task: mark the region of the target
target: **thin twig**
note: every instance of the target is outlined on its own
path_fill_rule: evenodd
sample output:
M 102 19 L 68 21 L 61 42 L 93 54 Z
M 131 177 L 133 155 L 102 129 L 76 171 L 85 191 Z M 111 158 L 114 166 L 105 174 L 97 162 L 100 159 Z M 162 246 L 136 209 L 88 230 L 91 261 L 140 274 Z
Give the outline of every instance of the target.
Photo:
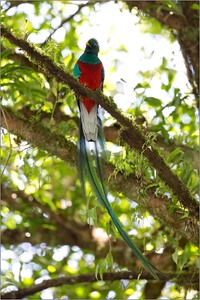
M 76 15 L 80 12 L 82 8 L 88 5 L 88 1 L 87 3 L 79 5 L 78 8 L 75 13 L 66 18 L 62 20 L 61 24 L 51 32 L 47 39 L 42 43 L 42 46 L 44 46 L 51 38 L 54 33 L 66 23 L 67 23 L 73 19 L 75 15 Z

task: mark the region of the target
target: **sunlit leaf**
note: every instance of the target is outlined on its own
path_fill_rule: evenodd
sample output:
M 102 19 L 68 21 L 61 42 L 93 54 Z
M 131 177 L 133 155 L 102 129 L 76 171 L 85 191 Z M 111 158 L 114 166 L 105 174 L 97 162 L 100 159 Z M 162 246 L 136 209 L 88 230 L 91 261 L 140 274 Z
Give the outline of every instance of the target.
M 177 264 L 178 260 L 178 249 L 176 249 L 174 253 L 173 252 L 172 257 L 175 263 Z
M 180 148 L 181 147 L 178 147 L 168 155 L 167 160 L 168 163 L 175 162 L 175 158 L 176 156 L 178 161 L 179 159 L 179 161 L 184 157 L 184 153 L 183 152 Z
M 161 100 L 154 97 L 147 97 L 143 100 L 151 106 L 154 107 L 160 107 L 162 103 Z
M 112 253 L 113 252 L 109 251 L 106 257 L 106 261 L 108 266 L 108 268 L 112 270 L 113 266 L 113 258 Z

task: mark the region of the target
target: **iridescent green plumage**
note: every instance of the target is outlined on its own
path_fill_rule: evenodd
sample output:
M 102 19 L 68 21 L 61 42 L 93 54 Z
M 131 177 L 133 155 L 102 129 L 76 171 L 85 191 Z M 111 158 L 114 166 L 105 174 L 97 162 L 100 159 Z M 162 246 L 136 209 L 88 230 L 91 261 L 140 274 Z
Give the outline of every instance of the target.
M 140 259 L 147 271 L 149 271 L 154 278 L 154 279 L 159 280 L 159 278 L 156 273 L 157 269 L 144 257 L 140 250 L 136 247 L 127 233 L 123 228 L 120 221 L 113 211 L 107 198 L 107 194 L 106 189 L 103 182 L 103 173 L 101 169 L 101 163 L 99 160 L 98 154 L 95 158 L 96 162 L 96 169 L 91 160 L 91 154 L 87 151 L 90 151 L 87 146 L 83 133 L 81 133 L 82 129 L 80 124 L 79 144 L 78 148 L 79 152 L 79 167 L 81 183 L 85 195 L 86 197 L 85 190 L 85 186 L 87 179 L 90 184 L 95 195 L 101 206 L 103 206 L 108 212 L 119 233 L 127 244 L 133 251 L 138 258 Z M 96 143 L 99 143 L 98 139 Z
M 108 200 L 107 193 L 104 183 L 103 177 L 103 173 L 101 165 L 101 159 L 105 154 L 105 142 L 102 127 L 101 119 L 99 116 L 99 108 L 97 104 L 95 104 L 97 109 L 96 111 L 97 113 L 96 118 L 97 124 L 93 124 L 98 128 L 97 134 L 93 140 L 92 144 L 89 138 L 87 138 L 88 134 L 84 131 L 85 124 L 83 124 L 83 117 L 85 122 L 87 121 L 83 115 L 82 117 L 82 111 L 80 107 L 81 101 L 84 102 L 85 101 L 78 98 L 78 104 L 80 112 L 79 134 L 78 145 L 78 160 L 80 179 L 84 197 L 86 197 L 85 185 L 87 181 L 89 182 L 93 191 L 101 206 L 105 208 L 109 214 L 118 231 L 128 246 L 132 249 L 136 256 L 140 259 L 147 271 L 149 271 L 154 278 L 154 279 L 159 280 L 159 278 L 156 273 L 157 269 L 144 257 L 140 250 L 136 247 L 131 239 L 127 233 L 124 229 L 120 221 L 113 211 Z M 96 39 L 91 39 L 86 45 L 85 56 L 80 56 L 85 60 L 89 55 L 93 56 L 98 54 L 98 48 Z M 76 63 L 74 74 L 76 75 L 83 76 L 84 80 L 92 76 L 96 76 L 93 74 L 79 74 L 80 70 L 78 66 L 82 67 L 83 65 Z M 88 72 L 85 64 L 83 69 L 82 68 L 82 72 Z M 91 144 L 94 147 L 92 148 L 94 155 L 91 154 Z M 102 76 L 101 72 L 97 72 L 98 76 Z M 103 77 L 98 79 L 103 83 Z M 89 73 L 91 70 L 91 65 L 88 69 Z M 95 45 L 95 49 L 92 48 L 92 45 Z M 92 61 L 88 59 L 90 61 L 89 66 Z M 94 67 L 93 71 L 96 69 Z

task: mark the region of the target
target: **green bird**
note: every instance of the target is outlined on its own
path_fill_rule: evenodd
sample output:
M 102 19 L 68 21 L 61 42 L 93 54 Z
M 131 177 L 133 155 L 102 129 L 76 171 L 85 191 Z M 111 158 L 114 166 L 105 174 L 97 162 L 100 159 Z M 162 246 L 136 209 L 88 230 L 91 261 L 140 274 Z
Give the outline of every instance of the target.
M 100 114 L 100 107 L 93 100 L 86 97 L 77 97 L 80 117 L 79 127 L 78 150 L 78 160 L 80 179 L 84 197 L 86 197 L 85 185 L 88 180 L 96 197 L 101 205 L 106 209 L 122 238 L 135 254 L 141 261 L 146 270 L 150 272 L 154 279 L 159 280 L 159 276 L 155 273 L 160 271 L 146 259 L 141 252 L 133 242 L 130 237 L 124 229 L 120 221 L 113 211 L 108 200 L 107 193 L 104 182 L 104 178 L 102 168 L 102 158 L 105 158 L 105 142 Z M 103 89 L 104 76 L 104 68 L 102 63 L 98 56 L 99 46 L 97 39 L 91 38 L 86 44 L 85 50 L 76 63 L 74 67 L 74 76 L 78 78 L 79 82 L 84 85 L 93 90 Z

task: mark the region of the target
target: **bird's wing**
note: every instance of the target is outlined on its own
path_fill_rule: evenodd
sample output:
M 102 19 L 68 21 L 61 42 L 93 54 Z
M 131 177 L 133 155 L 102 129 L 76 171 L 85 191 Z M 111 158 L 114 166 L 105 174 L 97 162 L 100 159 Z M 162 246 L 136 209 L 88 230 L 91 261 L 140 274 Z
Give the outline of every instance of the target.
M 74 67 L 74 68 L 73 72 L 74 76 L 79 78 L 81 74 L 80 68 L 79 67 L 77 62 Z
M 102 85 L 103 85 L 105 77 L 105 70 L 102 64 L 102 75 L 101 73 L 102 77 Z

